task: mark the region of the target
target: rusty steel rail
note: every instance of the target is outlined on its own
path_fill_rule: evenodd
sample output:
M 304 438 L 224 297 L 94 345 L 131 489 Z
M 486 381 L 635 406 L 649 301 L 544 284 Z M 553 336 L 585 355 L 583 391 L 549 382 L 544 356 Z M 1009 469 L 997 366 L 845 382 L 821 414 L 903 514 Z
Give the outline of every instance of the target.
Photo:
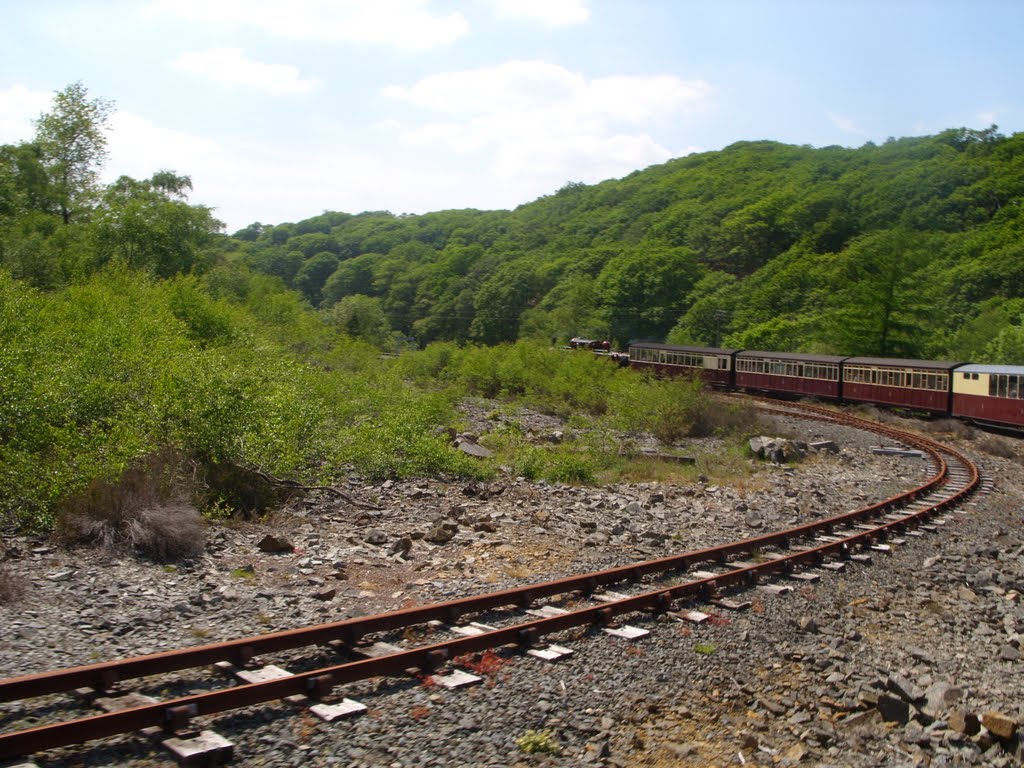
M 368 617 L 191 648 L 0 681 L 0 700 L 21 699 L 88 686 L 103 691 L 121 680 L 205 665 L 218 661 L 247 662 L 257 654 L 338 640 L 351 647 L 364 635 L 417 625 L 433 620 L 453 622 L 463 615 L 514 605 L 526 605 L 540 598 L 579 592 L 589 596 L 602 587 L 669 571 L 684 571 L 697 563 L 712 562 L 725 566 L 730 558 L 769 547 L 787 550 L 795 540 L 832 532 L 839 526 L 875 517 L 939 488 L 947 480 L 948 468 L 942 452 L 954 456 L 967 470 L 968 478 L 963 487 L 928 507 L 861 532 L 771 560 L 597 606 L 384 656 L 345 663 L 266 682 L 245 684 L 217 691 L 0 735 L 0 760 L 148 727 L 180 728 L 192 718 L 300 694 L 318 699 L 328 695 L 334 686 L 374 677 L 399 674 L 408 669 L 431 670 L 458 655 L 511 644 L 532 644 L 543 636 L 574 627 L 610 622 L 618 615 L 645 610 L 666 610 L 678 598 L 707 599 L 722 590 L 751 585 L 761 576 L 792 572 L 798 565 L 817 564 L 830 557 L 848 558 L 854 547 L 899 532 L 971 494 L 980 480 L 976 466 L 960 453 L 933 441 L 825 409 L 790 405 L 810 414 L 810 418 L 836 422 L 881 433 L 929 453 L 939 470 L 922 485 L 872 505 L 809 524 L 724 545 L 539 584 Z

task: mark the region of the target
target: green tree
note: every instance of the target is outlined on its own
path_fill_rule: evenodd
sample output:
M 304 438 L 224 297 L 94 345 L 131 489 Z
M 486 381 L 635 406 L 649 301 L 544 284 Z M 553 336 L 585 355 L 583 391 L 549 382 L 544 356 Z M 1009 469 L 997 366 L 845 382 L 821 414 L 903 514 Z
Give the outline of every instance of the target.
M 313 306 L 317 306 L 321 303 L 322 297 L 321 293 L 328 278 L 334 273 L 338 266 L 338 258 L 332 253 L 324 251 L 314 255 L 306 261 L 298 271 L 294 280 L 294 285 L 307 299 Z
M 374 283 L 373 268 L 377 261 L 384 257 L 379 254 L 364 254 L 357 257 L 343 261 L 339 264 L 336 269 L 327 279 L 322 289 L 323 302 L 328 305 L 335 303 L 346 296 L 359 294 L 366 295 L 374 295 Z
M 850 248 L 844 282 L 849 286 L 838 294 L 839 308 L 834 314 L 831 326 L 835 341 L 834 346 L 841 353 L 887 357 L 918 357 L 931 310 L 921 289 L 928 283 L 917 273 L 927 261 L 923 238 L 902 229 L 880 231 L 859 239 Z
M 87 89 L 79 80 L 56 94 L 51 112 L 43 113 L 35 122 L 36 132 L 35 143 L 40 147 L 63 223 L 67 224 L 90 209 L 98 197 L 98 174 L 107 157 L 107 144 L 106 131 L 114 105 L 112 101 L 101 99 L 89 99 Z
M 379 298 L 356 294 L 344 297 L 325 312 L 325 318 L 329 324 L 343 331 L 352 337 L 363 340 L 385 349 L 390 343 L 393 335 L 387 317 L 384 312 Z
M 17 145 L 0 145 L 0 220 L 29 212 L 52 213 L 56 211 L 55 202 L 49 181 L 41 147 L 34 143 L 24 143 Z
M 529 265 L 513 262 L 501 266 L 481 286 L 474 299 L 474 317 L 470 329 L 471 336 L 484 343 L 491 344 L 515 340 L 518 336 L 520 316 L 536 299 L 536 279 Z
M 187 191 L 191 189 L 191 178 L 168 171 L 158 171 L 149 180 L 139 181 L 123 175 L 106 190 L 95 220 L 96 260 L 101 264 L 118 258 L 131 267 L 147 269 L 161 278 L 189 272 L 201 266 L 203 250 L 223 224 L 213 218 L 210 208 L 187 203 Z
M 1024 365 L 1024 316 L 1022 316 L 1018 325 L 1008 325 L 998 332 L 986 346 L 982 353 L 984 361 L 991 364 L 1016 365 L 1017 366 Z
M 613 338 L 622 346 L 635 337 L 663 338 L 689 306 L 691 291 L 702 274 L 695 253 L 686 248 L 656 248 L 637 247 L 624 252 L 607 263 L 598 278 L 597 289 L 600 305 L 609 322 Z

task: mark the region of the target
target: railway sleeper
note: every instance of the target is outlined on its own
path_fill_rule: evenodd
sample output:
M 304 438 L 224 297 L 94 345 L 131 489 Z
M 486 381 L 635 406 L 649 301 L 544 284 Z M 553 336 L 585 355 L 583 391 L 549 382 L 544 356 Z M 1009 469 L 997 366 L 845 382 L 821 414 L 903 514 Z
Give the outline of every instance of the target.
M 300 694 L 287 697 L 284 700 L 290 703 L 308 707 L 311 712 L 326 722 L 333 722 L 340 719 L 347 719 L 364 713 L 368 710 L 367 706 L 357 701 L 347 698 L 337 703 L 326 703 L 321 700 L 329 696 L 333 687 L 329 680 L 320 680 L 316 677 L 311 683 L 311 696 Z M 256 683 L 293 676 L 289 671 L 275 665 L 269 665 L 256 669 L 241 669 L 228 662 L 218 662 L 213 665 L 216 670 L 243 683 Z
M 551 644 L 544 648 L 529 648 L 526 652 L 526 654 L 545 661 L 554 662 L 573 654 L 572 650 L 556 644 Z
M 210 766 L 227 764 L 234 758 L 234 743 L 212 730 L 193 730 L 189 728 L 190 712 L 178 711 L 186 708 L 171 708 L 168 713 L 167 727 L 150 726 L 139 730 L 140 734 L 159 743 L 170 752 L 176 761 L 183 766 Z M 120 696 L 98 696 L 93 702 L 95 706 L 105 712 L 116 712 L 160 703 L 156 698 L 135 692 L 131 692 Z M 168 737 L 168 730 L 173 734 Z

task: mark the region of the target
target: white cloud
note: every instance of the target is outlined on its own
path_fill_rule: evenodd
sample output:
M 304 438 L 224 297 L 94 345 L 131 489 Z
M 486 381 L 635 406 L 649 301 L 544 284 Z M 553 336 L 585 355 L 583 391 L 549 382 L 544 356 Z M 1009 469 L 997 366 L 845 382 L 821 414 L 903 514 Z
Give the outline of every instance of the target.
M 996 111 L 984 111 L 976 114 L 975 119 L 976 124 L 980 125 L 987 128 L 998 123 L 998 117 Z
M 407 50 L 423 50 L 449 44 L 469 33 L 469 23 L 461 13 L 455 12 L 444 14 L 431 9 L 427 0 L 272 0 L 155 0 L 146 8 L 150 14 L 174 16 L 190 22 L 206 24 L 221 23 L 235 25 L 248 24 L 278 37 L 346 42 L 387 46 Z
M 174 68 L 204 76 L 216 81 L 229 84 L 241 84 L 261 89 L 276 94 L 310 92 L 317 82 L 312 79 L 302 79 L 297 67 L 290 65 L 261 63 L 247 58 L 241 48 L 218 48 L 205 51 L 182 53 L 173 63 Z
M 171 170 L 194 178 L 199 174 L 212 168 L 222 169 L 224 153 L 221 146 L 209 139 L 155 125 L 145 117 L 119 110 L 112 115 L 110 122 L 111 131 L 108 140 L 109 161 L 103 175 L 105 180 L 111 181 L 121 175 L 126 175 L 141 179 L 149 177 L 158 170 Z
M 652 137 L 652 131 L 667 120 L 705 103 L 713 89 L 704 81 L 686 81 L 673 76 L 617 76 L 590 79 L 559 66 L 539 61 L 510 61 L 493 68 L 433 75 L 407 87 L 391 86 L 384 90 L 385 96 L 446 115 L 444 119 L 405 128 L 401 140 L 412 145 L 440 144 L 458 156 L 490 151 L 494 154 L 490 170 L 499 180 L 528 179 L 534 195 L 547 193 L 569 180 L 598 181 L 667 160 L 675 154 Z
M 590 13 L 587 0 L 487 0 L 500 18 L 521 19 L 537 21 L 546 26 L 553 27 L 581 24 L 588 20 Z
M 32 121 L 50 109 L 54 93 L 50 92 L 32 91 L 21 85 L 15 85 L 0 93 L 0 144 L 30 141 L 36 132 Z
M 825 114 L 830 122 L 840 130 L 844 132 L 858 136 L 866 136 L 866 134 L 856 123 L 853 119 L 830 111 Z

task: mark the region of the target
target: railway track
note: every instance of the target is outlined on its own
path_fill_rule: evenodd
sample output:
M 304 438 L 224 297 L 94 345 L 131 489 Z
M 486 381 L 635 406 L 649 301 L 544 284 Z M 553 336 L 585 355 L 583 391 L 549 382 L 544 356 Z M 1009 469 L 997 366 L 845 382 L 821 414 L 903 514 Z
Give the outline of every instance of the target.
M 203 717 L 289 697 L 328 720 L 359 712 L 361 705 L 344 698 L 344 686 L 362 680 L 411 674 L 431 675 L 455 685 L 468 679 L 456 662 L 495 648 L 513 645 L 550 660 L 571 651 L 547 639 L 575 628 L 597 626 L 629 638 L 639 631 L 620 622 L 636 612 L 671 612 L 682 620 L 699 621 L 708 616 L 693 608 L 714 601 L 726 608 L 742 608 L 742 591 L 758 585 L 768 587 L 780 580 L 814 581 L 826 570 L 842 570 L 849 563 L 866 562 L 901 539 L 941 528 L 949 511 L 980 486 L 979 469 L 964 455 L 935 441 L 836 411 L 812 406 L 764 400 L 759 407 L 766 411 L 870 430 L 908 450 L 920 451 L 927 461 L 927 476 L 918 486 L 878 503 L 793 528 L 709 548 L 547 582 L 415 608 L 179 650 L 0 680 L 0 701 L 26 701 L 48 697 L 38 717 L 54 721 L 0 734 L 0 761 L 139 730 L 164 740 L 183 760 L 205 749 L 229 753 L 231 745 L 208 732 L 201 732 L 193 725 Z M 132 682 L 212 665 L 237 676 L 239 684 L 157 702 L 132 692 Z M 299 649 L 329 649 L 334 662 L 291 673 L 273 666 L 256 667 L 256 660 Z M 58 720 L 61 710 L 74 710 L 82 695 L 110 711 Z

